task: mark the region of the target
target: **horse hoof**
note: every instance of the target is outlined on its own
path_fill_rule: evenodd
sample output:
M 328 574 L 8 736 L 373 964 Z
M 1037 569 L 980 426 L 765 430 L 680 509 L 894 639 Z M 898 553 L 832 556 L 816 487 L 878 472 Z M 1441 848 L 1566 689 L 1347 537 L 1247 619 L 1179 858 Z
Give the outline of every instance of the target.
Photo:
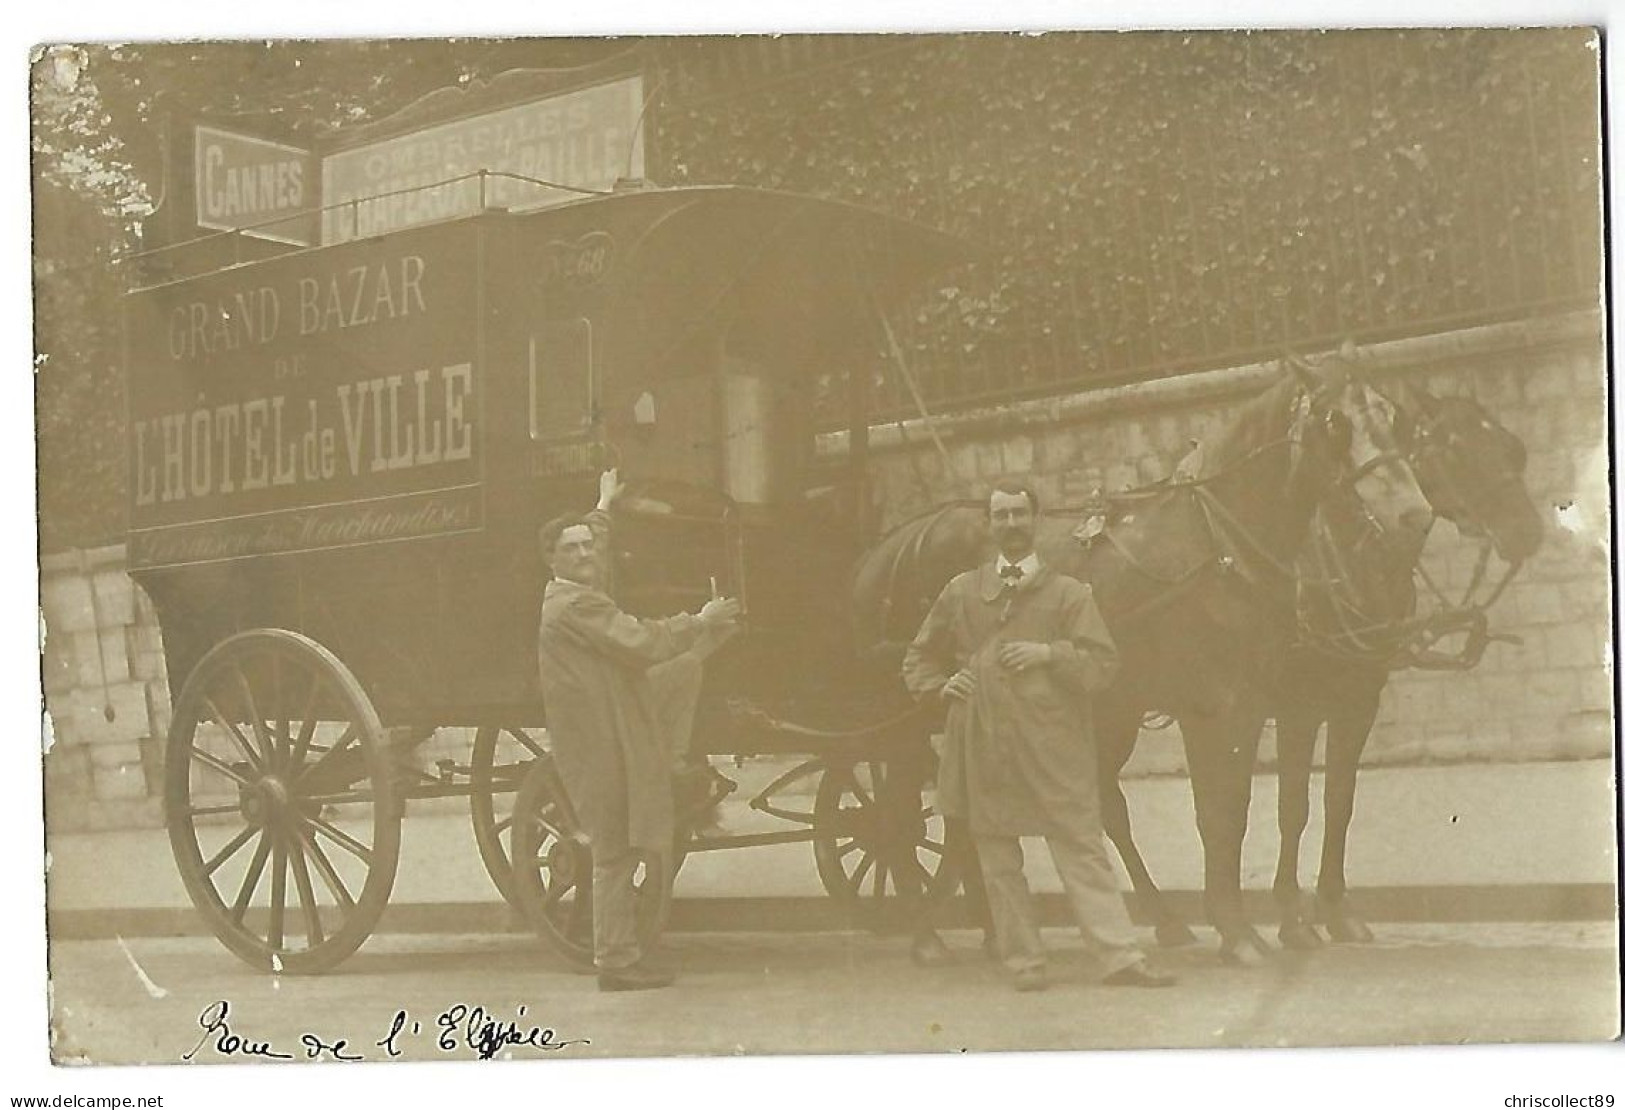
M 1197 939 L 1193 931 L 1183 923 L 1172 922 L 1156 925 L 1155 934 L 1159 946 L 1167 948 L 1185 947 L 1195 944 Z
M 1336 943 L 1349 943 L 1362 944 L 1374 941 L 1373 931 L 1362 921 L 1356 917 L 1344 915 L 1338 915 L 1327 920 L 1327 932 L 1331 940 Z
M 1231 941 L 1227 941 L 1222 945 L 1220 954 L 1222 962 L 1228 966 L 1245 968 L 1258 967 L 1268 960 L 1268 947 L 1261 937 L 1254 934 Z
M 1281 945 L 1285 948 L 1295 950 L 1312 950 L 1321 947 L 1325 942 L 1315 926 L 1303 921 L 1295 921 L 1281 925 L 1278 934 Z

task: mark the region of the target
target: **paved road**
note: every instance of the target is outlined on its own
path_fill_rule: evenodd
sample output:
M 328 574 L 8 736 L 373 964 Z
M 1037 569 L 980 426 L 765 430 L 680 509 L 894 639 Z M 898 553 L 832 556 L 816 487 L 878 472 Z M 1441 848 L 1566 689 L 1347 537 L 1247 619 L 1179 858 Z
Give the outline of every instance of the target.
M 1177 989 L 1159 992 L 1110 989 L 1095 984 L 1085 952 L 1053 930 L 1055 985 L 1043 995 L 1016 995 L 991 965 L 971 955 L 971 934 L 950 937 L 966 954 L 960 966 L 925 972 L 910 967 L 901 940 L 844 934 L 688 934 L 668 941 L 684 977 L 670 991 L 601 995 L 591 978 L 562 971 L 536 943 L 522 936 L 377 936 L 339 970 L 324 977 L 277 980 L 251 972 L 207 938 L 136 938 L 126 941 L 69 941 L 53 946 L 52 971 L 58 1058 L 106 1062 L 173 1061 L 199 1043 L 201 1013 L 225 999 L 230 1033 L 301 1056 L 306 1032 L 375 1059 L 398 1008 L 409 1014 L 396 1043 L 405 1059 L 472 1059 L 478 1050 L 459 1040 L 449 1052 L 436 1047 L 436 1017 L 459 1004 L 480 1006 L 500 1020 L 553 1027 L 562 1040 L 590 1040 L 553 1051 L 574 1055 L 940 1051 L 1179 1046 L 1246 1046 L 1594 1040 L 1618 1034 L 1615 934 L 1611 924 L 1388 926 L 1378 944 L 1280 955 L 1260 970 L 1220 968 L 1208 946 L 1161 956 L 1183 979 Z M 216 1030 L 197 1055 L 212 1060 L 224 1030 Z M 523 1046 L 513 1056 L 543 1053 Z

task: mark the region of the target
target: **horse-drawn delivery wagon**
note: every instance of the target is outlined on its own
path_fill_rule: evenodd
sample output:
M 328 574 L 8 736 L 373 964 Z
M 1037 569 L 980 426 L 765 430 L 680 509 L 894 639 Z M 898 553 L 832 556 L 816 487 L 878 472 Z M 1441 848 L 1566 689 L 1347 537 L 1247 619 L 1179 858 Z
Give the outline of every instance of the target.
M 328 969 L 366 940 L 390 896 L 408 799 L 468 796 L 481 856 L 503 895 L 568 957 L 588 954 L 590 851 L 549 757 L 535 642 L 545 574 L 536 531 L 552 515 L 588 507 L 600 470 L 617 466 L 633 484 L 615 505 L 614 588 L 624 609 L 652 617 L 695 607 L 717 590 L 743 599 L 746 629 L 707 662 L 694 733 L 702 753 L 801 755 L 750 800 L 775 829 L 706 837 L 681 826 L 671 861 L 714 848 L 811 841 L 823 885 L 864 921 L 953 885 L 956 873 L 921 787 L 928 777 L 929 708 L 913 706 L 875 647 L 909 637 L 944 578 L 974 561 L 984 536 L 980 510 L 934 511 L 875 541 L 866 484 L 867 394 L 886 311 L 906 292 L 965 257 L 955 239 L 843 204 L 732 187 L 628 191 L 529 212 L 487 211 L 172 280 L 130 293 L 126 307 L 130 395 L 130 562 L 159 614 L 175 704 L 164 772 L 169 835 L 189 894 L 223 944 L 252 964 L 294 972 Z M 1280 658 L 1305 631 L 1298 557 L 1321 507 L 1346 500 L 1361 526 L 1350 550 L 1393 546 L 1409 574 L 1440 498 L 1447 461 L 1425 433 L 1452 425 L 1420 403 L 1398 406 L 1338 359 L 1291 366 L 1234 415 L 1184 476 L 1126 496 L 1128 510 L 1096 531 L 1066 523 L 1046 558 L 1093 583 L 1127 665 L 1103 712 L 1122 737 L 1104 771 L 1113 782 L 1147 709 L 1181 719 L 1202 821 L 1210 912 L 1230 953 L 1257 947 L 1239 908 L 1239 856 L 1256 740 Z M 818 464 L 813 402 L 844 381 L 850 437 L 843 464 Z M 476 730 L 470 758 L 423 771 L 411 753 L 446 726 Z M 1474 608 L 1466 598 L 1437 617 L 1395 619 L 1396 645 L 1433 640 Z M 645 868 L 640 916 L 650 932 L 663 922 L 672 876 Z M 1108 828 L 1128 844 L 1120 793 L 1108 792 Z M 1138 886 L 1150 887 L 1136 853 L 1124 849 Z M 1453 518 L 1485 515 L 1474 497 Z
M 719 843 L 813 840 L 826 884 L 847 897 L 929 879 L 942 860 L 916 795 L 897 804 L 876 790 L 887 746 L 921 733 L 900 727 L 893 682 L 868 693 L 844 623 L 845 572 L 864 544 L 863 403 L 875 312 L 964 255 L 959 243 L 928 230 L 837 203 L 736 188 L 625 191 L 527 213 L 490 211 L 153 284 L 125 298 L 130 385 L 130 562 L 159 615 L 175 708 L 165 762 L 166 818 L 188 894 L 227 948 L 255 965 L 297 973 L 331 968 L 367 938 L 390 895 L 408 799 L 470 795 L 480 850 L 498 886 L 568 951 L 583 909 L 575 883 L 585 854 L 547 764 L 535 636 L 545 574 L 537 527 L 555 513 L 588 506 L 601 468 L 616 464 L 634 483 L 616 511 L 615 569 L 621 604 L 640 615 L 670 614 L 722 590 L 743 599 L 748 628 L 708 665 L 706 705 L 737 709 L 702 713 L 702 747 L 732 753 L 802 750 L 815 756 L 754 802 L 796 827 Z M 813 393 L 852 367 L 853 466 L 814 472 Z M 479 730 L 471 759 L 426 772 L 408 756 L 426 738 L 448 725 Z M 789 780 L 820 778 L 814 807 L 783 809 L 773 797 Z M 514 841 L 504 800 L 528 776 Z M 904 843 L 877 863 L 879 831 Z M 867 820 L 878 804 L 897 820 Z

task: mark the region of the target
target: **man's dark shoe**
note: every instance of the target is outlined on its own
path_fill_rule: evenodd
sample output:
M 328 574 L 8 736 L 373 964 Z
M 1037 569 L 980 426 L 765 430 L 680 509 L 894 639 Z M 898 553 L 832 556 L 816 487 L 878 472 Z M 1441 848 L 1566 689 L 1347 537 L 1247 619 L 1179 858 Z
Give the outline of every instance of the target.
M 954 962 L 954 956 L 936 932 L 928 930 L 914 936 L 911 946 L 910 957 L 915 966 L 929 968 L 946 966 Z
M 1149 967 L 1145 962 L 1141 961 L 1119 970 L 1109 975 L 1104 979 L 1104 983 L 1111 986 L 1119 986 L 1153 988 L 1171 987 L 1177 983 L 1176 978 L 1170 973 Z
M 675 981 L 675 975 L 669 971 L 648 967 L 642 964 L 635 964 L 624 968 L 599 970 L 597 979 L 600 991 L 612 992 L 657 989 L 667 987 Z
M 1019 992 L 1029 992 L 1045 990 L 1050 985 L 1046 968 L 1039 966 L 1022 968 L 1014 972 L 1014 987 Z

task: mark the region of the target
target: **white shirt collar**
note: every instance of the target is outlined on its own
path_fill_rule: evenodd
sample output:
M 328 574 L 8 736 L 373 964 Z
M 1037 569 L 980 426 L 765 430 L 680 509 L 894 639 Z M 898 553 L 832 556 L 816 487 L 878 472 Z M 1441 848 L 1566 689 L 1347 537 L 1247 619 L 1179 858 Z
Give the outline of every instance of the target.
M 1023 579 L 1033 576 L 1039 568 L 1039 562 L 1036 552 L 1032 552 L 1015 564 L 1023 571 Z M 997 558 L 995 571 L 1002 572 L 1005 567 L 1013 565 L 1001 552 Z

